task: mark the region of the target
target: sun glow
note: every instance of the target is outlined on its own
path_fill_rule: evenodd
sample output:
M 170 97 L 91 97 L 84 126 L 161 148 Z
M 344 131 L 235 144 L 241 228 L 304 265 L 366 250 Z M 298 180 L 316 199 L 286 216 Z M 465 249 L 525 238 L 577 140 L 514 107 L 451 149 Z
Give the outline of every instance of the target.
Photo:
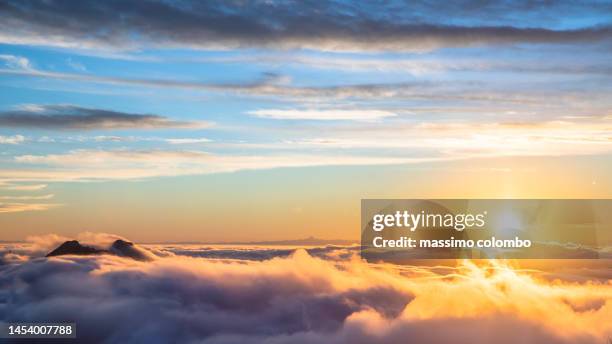
M 540 277 L 547 272 L 535 269 L 521 269 L 516 262 L 488 260 L 479 261 L 463 260 L 451 273 L 441 278 L 435 275 L 431 278 L 408 282 L 412 291 L 417 295 L 414 300 L 407 305 L 402 314 L 407 319 L 462 318 L 494 316 L 502 314 L 511 314 L 527 321 L 540 322 L 551 330 L 568 337 L 583 333 L 595 336 L 612 332 L 612 325 L 608 319 L 612 319 L 612 284 L 609 279 L 607 283 L 590 281 L 586 283 L 569 282 L 558 279 L 547 279 Z

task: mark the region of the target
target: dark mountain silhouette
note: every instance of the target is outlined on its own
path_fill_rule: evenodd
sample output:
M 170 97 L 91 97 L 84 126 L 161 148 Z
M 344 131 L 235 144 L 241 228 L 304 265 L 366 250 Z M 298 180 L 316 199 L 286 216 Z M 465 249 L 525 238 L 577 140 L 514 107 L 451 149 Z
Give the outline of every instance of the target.
M 97 254 L 106 253 L 107 251 L 87 246 L 81 245 L 77 240 L 70 240 L 72 241 L 67 241 L 62 244 L 58 247 L 46 255 L 48 257 L 54 256 L 69 255 L 90 255 Z
M 119 239 L 114 242 L 110 248 L 110 252 L 117 255 L 143 261 L 149 260 L 153 259 L 152 258 L 151 254 L 147 251 L 135 245 L 134 243 Z
M 118 256 L 131 258 L 137 260 L 145 261 L 153 259 L 153 255 L 144 249 L 137 246 L 133 243 L 125 240 L 118 239 L 111 245 L 109 249 L 101 249 L 83 245 L 75 240 L 67 241 L 46 255 L 48 257 L 66 255 L 87 255 L 106 254 L 110 254 Z

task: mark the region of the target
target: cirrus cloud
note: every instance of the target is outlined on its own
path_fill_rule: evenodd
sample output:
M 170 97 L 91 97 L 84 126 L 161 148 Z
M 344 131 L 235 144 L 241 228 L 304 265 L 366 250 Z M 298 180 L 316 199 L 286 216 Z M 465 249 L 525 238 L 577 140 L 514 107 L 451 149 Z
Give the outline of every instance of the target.
M 395 113 L 382 110 L 373 110 L 365 109 L 361 110 L 351 109 L 327 109 L 323 110 L 311 109 L 262 109 L 260 110 L 249 111 L 248 114 L 258 117 L 264 118 L 296 120 L 304 119 L 309 120 L 344 120 L 367 121 L 377 120 L 389 117 L 393 117 L 397 116 Z
M 217 155 L 201 151 L 181 150 L 75 150 L 61 154 L 35 155 L 21 155 L 14 158 L 17 163 L 38 166 L 30 169 L 13 170 L 7 169 L 0 171 L 0 180 L 11 181 L 27 181 L 40 180 L 59 181 L 92 180 L 134 179 L 164 176 L 207 174 L 251 170 L 294 167 L 374 165 L 406 163 L 425 161 L 421 158 L 352 155 L 324 154 L 247 155 Z

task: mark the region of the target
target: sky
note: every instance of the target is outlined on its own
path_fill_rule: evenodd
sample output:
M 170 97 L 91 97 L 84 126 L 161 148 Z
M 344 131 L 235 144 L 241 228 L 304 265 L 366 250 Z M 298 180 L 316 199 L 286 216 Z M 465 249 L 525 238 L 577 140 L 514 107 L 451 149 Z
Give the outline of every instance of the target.
M 188 1 L 8 1 L 0 5 L 0 240 L 20 240 L 29 236 L 52 232 L 67 236 L 84 231 L 110 231 L 139 242 L 186 241 L 248 241 L 289 239 L 306 237 L 358 239 L 361 198 L 607 198 L 612 195 L 612 98 L 612 2 L 564 2 L 460 1 L 440 7 L 425 1 L 376 4 L 341 1 L 230 1 L 217 4 Z

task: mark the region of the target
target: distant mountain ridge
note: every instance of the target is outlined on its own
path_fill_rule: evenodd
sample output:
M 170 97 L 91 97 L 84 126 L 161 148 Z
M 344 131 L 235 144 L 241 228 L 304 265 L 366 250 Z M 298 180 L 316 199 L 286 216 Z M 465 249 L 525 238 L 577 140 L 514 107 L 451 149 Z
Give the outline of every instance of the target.
M 198 244 L 205 245 L 257 245 L 280 246 L 313 246 L 336 245 L 348 245 L 357 244 L 360 242 L 356 240 L 330 239 L 320 239 L 311 236 L 306 238 L 300 239 L 277 240 L 263 241 L 258 241 L 242 242 L 238 241 L 232 242 L 179 242 L 157 243 L 160 244 L 189 244 L 194 245 Z
M 298 246 L 299 245 L 311 246 L 320 245 L 348 245 L 357 243 L 357 241 L 346 240 L 338 239 L 321 239 L 310 236 L 310 237 L 302 239 L 284 240 L 270 241 L 248 242 L 242 244 L 263 245 L 286 245 L 290 246 L 294 245 Z

